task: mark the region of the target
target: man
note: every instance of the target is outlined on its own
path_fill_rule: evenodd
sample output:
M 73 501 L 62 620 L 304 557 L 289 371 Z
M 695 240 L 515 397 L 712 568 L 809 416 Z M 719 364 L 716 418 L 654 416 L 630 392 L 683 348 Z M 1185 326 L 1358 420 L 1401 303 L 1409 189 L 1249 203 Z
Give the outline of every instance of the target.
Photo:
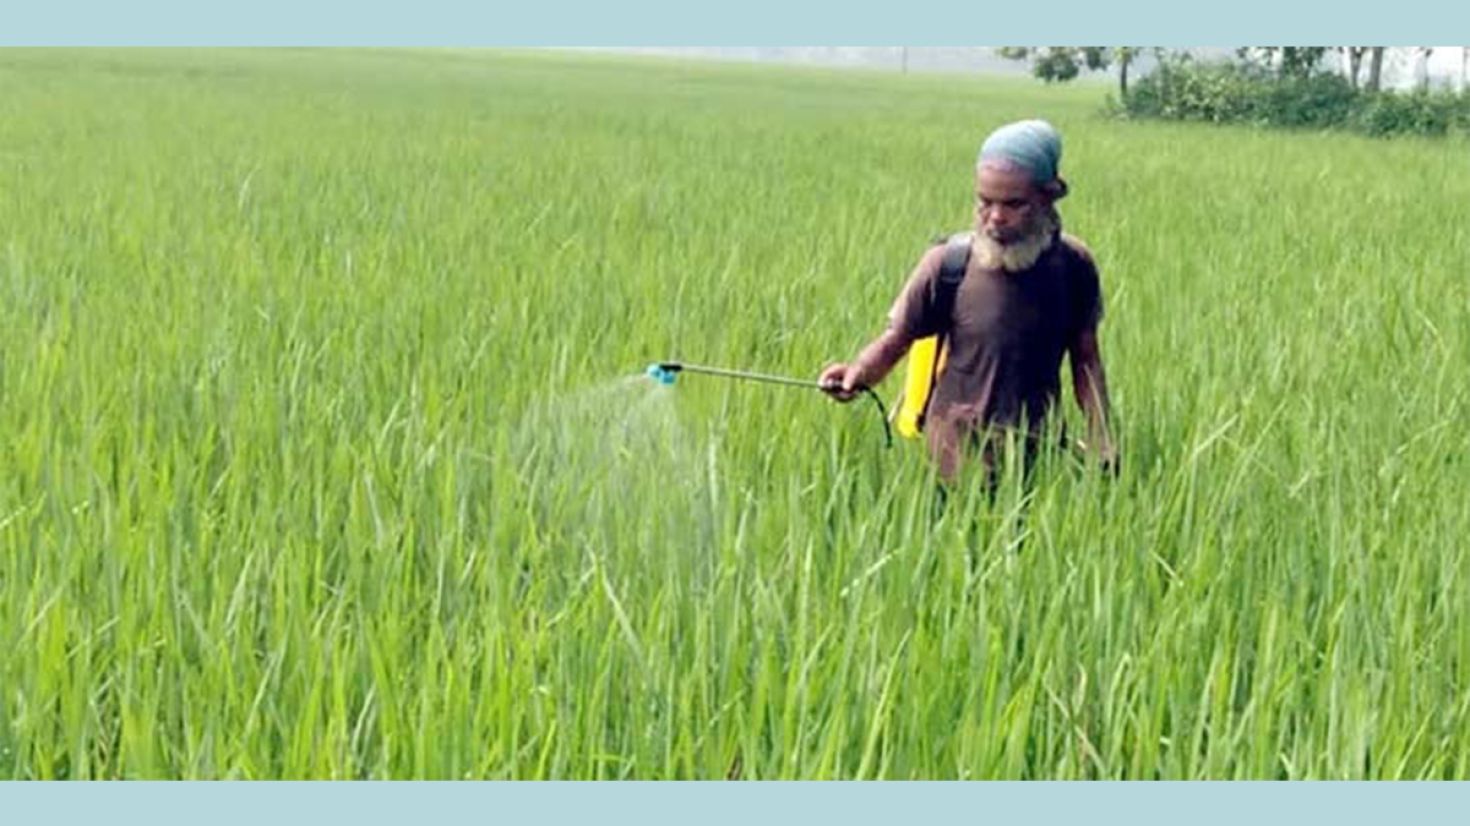
M 915 340 L 937 334 L 947 335 L 947 362 L 933 391 L 924 426 L 928 448 L 945 483 L 956 482 L 972 448 L 979 453 L 992 483 L 998 453 L 1008 436 L 1019 436 L 1029 465 L 1037 451 L 1045 421 L 1060 392 L 1059 372 L 1063 355 L 1068 355 L 1076 397 L 1088 420 L 1088 445 L 1108 468 L 1117 461 L 1108 425 L 1108 395 L 1097 335 L 1103 309 L 1098 273 L 1090 252 L 1080 240 L 1062 233 L 1055 203 L 1068 193 L 1060 174 L 1061 136 L 1045 121 L 1030 120 L 1005 126 L 988 136 L 977 159 L 975 221 L 966 268 L 946 314 L 938 297 L 945 244 L 930 249 L 921 259 L 890 311 L 888 328 L 864 348 L 852 362 L 832 364 L 821 372 L 819 382 L 835 400 L 850 401 L 862 387 L 877 385 L 905 355 Z

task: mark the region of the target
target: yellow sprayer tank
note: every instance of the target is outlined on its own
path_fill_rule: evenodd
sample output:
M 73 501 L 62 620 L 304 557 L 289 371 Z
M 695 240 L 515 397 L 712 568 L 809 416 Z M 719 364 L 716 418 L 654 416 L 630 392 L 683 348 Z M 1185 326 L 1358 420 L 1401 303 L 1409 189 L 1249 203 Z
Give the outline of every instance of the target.
M 946 352 L 936 335 L 917 340 L 911 346 L 907 356 L 907 367 L 901 401 L 896 414 L 896 425 L 901 435 L 909 439 L 917 438 L 922 431 L 923 416 L 936 380 L 943 369 Z

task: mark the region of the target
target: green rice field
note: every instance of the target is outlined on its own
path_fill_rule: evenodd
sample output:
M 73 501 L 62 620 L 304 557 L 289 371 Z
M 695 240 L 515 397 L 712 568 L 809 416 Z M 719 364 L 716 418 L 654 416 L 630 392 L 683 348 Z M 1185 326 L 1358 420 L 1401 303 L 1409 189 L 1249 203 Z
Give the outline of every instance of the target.
M 1121 121 L 1102 114 L 1107 85 L 1044 86 L 1029 80 L 688 63 L 554 52 L 419 50 L 3 50 L 0 68 L 0 778 L 785 779 L 1470 778 L 1470 288 L 1470 148 L 1462 139 L 1378 141 L 1341 135 Z M 672 359 L 811 379 L 881 331 L 889 305 L 932 236 L 970 225 L 974 155 L 989 130 L 1021 117 L 1047 117 L 1065 134 L 1063 220 L 1097 255 L 1107 310 L 1101 332 L 1123 465 L 1116 479 L 1060 456 L 1045 461 L 1029 488 L 1009 479 L 992 501 L 976 484 L 935 510 L 933 472 L 917 442 L 885 447 L 880 417 L 866 400 L 840 407 L 815 392 L 690 374 L 665 387 L 642 376 L 650 361 Z M 892 404 L 899 372 L 877 389 Z

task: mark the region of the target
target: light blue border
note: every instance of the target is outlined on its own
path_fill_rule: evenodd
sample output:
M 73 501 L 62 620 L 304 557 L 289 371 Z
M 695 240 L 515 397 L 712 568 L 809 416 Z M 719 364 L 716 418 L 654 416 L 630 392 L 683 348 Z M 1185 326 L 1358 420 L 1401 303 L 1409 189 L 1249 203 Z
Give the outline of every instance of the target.
M 1470 37 L 1470 3 L 1436 0 L 1370 5 L 1362 0 L 1298 2 L 1276 0 L 1060 0 L 1012 3 L 948 0 L 862 2 L 770 0 L 706 3 L 691 0 L 643 0 L 619 2 L 588 0 L 518 0 L 514 2 L 321 0 L 210 3 L 181 0 L 33 0 L 5 3 L 0 18 L 0 46 L 184 46 L 531 46 L 691 46 L 1135 44 L 1165 46 L 1211 46 L 1297 44 L 1451 45 Z
M 783 823 L 899 826 L 904 823 L 1087 824 L 1255 826 L 1270 824 L 1388 824 L 1406 822 L 1411 810 L 1419 812 L 1412 822 L 1461 823 L 1470 807 L 1470 784 L 1460 783 L 810 783 L 243 783 L 0 783 L 0 801 L 6 822 L 18 824 L 88 823 L 209 824 L 221 826 L 281 826 L 298 823 L 404 824 L 477 823 L 612 823 L 770 826 Z

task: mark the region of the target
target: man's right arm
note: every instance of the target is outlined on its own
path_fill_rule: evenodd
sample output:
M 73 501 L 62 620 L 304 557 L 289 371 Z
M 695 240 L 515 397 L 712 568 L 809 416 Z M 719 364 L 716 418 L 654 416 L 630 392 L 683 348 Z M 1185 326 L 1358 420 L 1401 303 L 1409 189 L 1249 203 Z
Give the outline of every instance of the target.
M 913 338 L 891 327 L 867 345 L 850 364 L 833 364 L 824 370 L 819 380 L 820 384 L 831 395 L 841 401 L 847 401 L 856 396 L 862 387 L 873 387 L 880 383 L 904 356 L 912 344 Z
M 844 402 L 854 398 L 863 387 L 874 387 L 883 380 L 906 354 L 914 341 L 937 330 L 934 315 L 934 282 L 945 248 L 941 245 L 932 248 L 921 258 L 889 313 L 889 325 L 885 331 L 866 345 L 852 362 L 829 365 L 821 374 L 818 383 L 834 398 Z

